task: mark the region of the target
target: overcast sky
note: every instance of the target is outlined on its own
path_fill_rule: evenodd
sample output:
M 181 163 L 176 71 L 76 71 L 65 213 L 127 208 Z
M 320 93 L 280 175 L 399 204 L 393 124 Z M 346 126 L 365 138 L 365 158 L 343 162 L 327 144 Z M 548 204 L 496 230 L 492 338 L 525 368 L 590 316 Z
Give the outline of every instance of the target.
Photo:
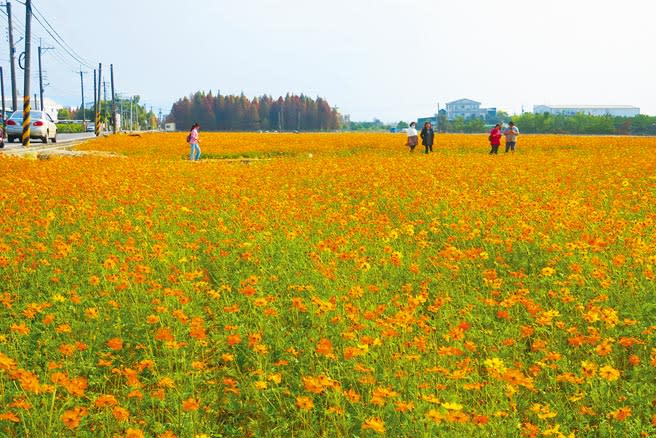
M 639 106 L 643 113 L 656 114 L 656 58 L 652 52 L 656 39 L 656 3 L 651 0 L 532 0 L 516 1 L 482 0 L 200 0 L 175 1 L 167 0 L 33 0 L 35 5 L 62 38 L 90 66 L 102 61 L 104 73 L 113 62 L 117 90 L 125 94 L 138 94 L 146 104 L 167 114 L 175 100 L 198 90 L 253 96 L 268 93 L 275 97 L 291 92 L 323 97 L 355 120 L 408 120 L 435 113 L 438 104 L 465 97 L 513 113 L 532 110 L 534 104 L 622 104 Z M 79 64 L 50 37 L 35 20 L 33 46 L 38 46 L 38 37 L 43 37 L 43 45 L 56 47 L 42 55 L 47 77 L 46 95 L 66 105 L 80 105 Z M 15 21 L 15 40 L 25 21 L 25 7 L 11 0 Z M 9 90 L 7 32 L 0 48 L 0 62 L 5 70 L 5 88 Z M 86 101 L 91 100 L 92 71 L 85 66 Z M 38 92 L 38 82 L 34 80 L 31 93 Z M 0 16 L 6 30 L 6 15 Z

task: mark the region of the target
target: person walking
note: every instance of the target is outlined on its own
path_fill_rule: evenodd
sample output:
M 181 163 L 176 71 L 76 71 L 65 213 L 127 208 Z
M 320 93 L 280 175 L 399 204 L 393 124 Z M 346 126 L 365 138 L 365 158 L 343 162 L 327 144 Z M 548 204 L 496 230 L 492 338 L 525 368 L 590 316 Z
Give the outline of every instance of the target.
M 502 135 L 501 132 L 501 126 L 498 122 L 490 132 L 489 139 L 491 145 L 491 149 L 489 154 L 498 154 L 498 150 L 500 145 Z
M 187 138 L 187 142 L 189 143 L 190 147 L 190 161 L 199 161 L 201 154 L 201 150 L 199 144 L 200 143 L 199 134 L 200 125 L 198 123 L 194 123 L 191 128 L 190 132 Z
M 510 121 L 507 128 L 504 131 L 505 138 L 506 140 L 505 153 L 509 153 L 509 149 L 513 154 L 515 151 L 516 141 L 519 134 L 519 131 L 514 122 Z
M 432 148 L 434 140 L 434 133 L 431 122 L 425 122 L 422 130 L 420 134 L 422 139 L 422 143 L 425 147 L 425 155 L 433 151 Z
M 407 131 L 407 145 L 410 149 L 410 152 L 413 152 L 418 143 L 418 134 L 416 128 L 416 122 L 412 121 L 409 125 L 409 127 Z

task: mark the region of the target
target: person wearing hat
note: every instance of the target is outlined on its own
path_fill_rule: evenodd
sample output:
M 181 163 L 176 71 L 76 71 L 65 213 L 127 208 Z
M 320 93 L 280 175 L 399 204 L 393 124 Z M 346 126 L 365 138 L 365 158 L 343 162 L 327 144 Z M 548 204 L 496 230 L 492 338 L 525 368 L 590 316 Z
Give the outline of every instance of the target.
M 505 138 L 506 140 L 505 153 L 509 153 L 509 149 L 513 154 L 515 151 L 516 141 L 519 134 L 519 130 L 515 125 L 513 121 L 510 121 L 507 128 L 504 131 Z

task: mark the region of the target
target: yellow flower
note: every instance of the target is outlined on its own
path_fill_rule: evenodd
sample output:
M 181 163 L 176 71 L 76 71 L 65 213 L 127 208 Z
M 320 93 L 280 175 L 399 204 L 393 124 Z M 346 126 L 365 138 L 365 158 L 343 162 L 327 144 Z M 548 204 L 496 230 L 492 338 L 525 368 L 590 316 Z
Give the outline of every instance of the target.
M 620 376 L 620 371 L 616 369 L 609 365 L 608 365 L 601 367 L 599 370 L 599 376 L 604 379 L 608 381 L 613 381 L 617 380 Z
M 456 410 L 458 411 L 463 409 L 463 407 L 462 405 L 457 403 L 445 402 L 446 403 L 442 403 L 441 406 L 448 410 Z
M 506 368 L 502 360 L 498 358 L 493 358 L 489 359 L 486 359 L 484 362 L 485 367 L 491 370 L 495 371 L 499 373 L 503 373 L 506 369 Z
M 372 418 L 368 419 L 362 424 L 362 429 L 366 429 L 374 431 L 378 433 L 385 433 L 386 429 L 385 430 L 385 425 L 383 420 L 377 417 Z

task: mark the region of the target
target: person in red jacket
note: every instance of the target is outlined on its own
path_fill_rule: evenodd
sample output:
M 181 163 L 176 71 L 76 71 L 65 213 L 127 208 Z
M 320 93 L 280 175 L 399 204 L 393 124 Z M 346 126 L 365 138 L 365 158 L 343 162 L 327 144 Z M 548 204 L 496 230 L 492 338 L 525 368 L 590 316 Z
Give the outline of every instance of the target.
M 501 142 L 502 133 L 501 132 L 501 126 L 498 122 L 490 132 L 489 139 L 491 145 L 491 149 L 490 154 L 498 154 L 498 150 Z

